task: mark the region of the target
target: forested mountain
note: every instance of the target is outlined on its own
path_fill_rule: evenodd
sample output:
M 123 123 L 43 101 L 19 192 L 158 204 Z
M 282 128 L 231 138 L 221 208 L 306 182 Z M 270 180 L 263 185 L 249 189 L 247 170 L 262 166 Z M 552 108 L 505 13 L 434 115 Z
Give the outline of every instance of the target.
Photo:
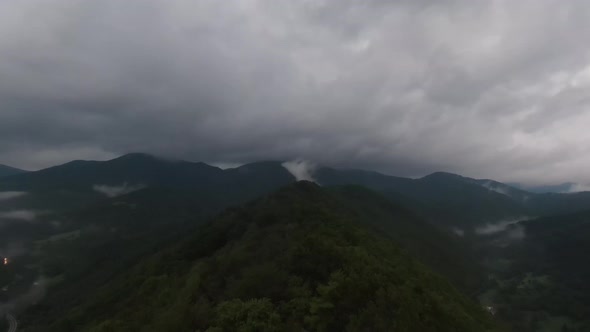
M 91 203 L 100 201 L 106 196 L 112 197 L 149 187 L 188 191 L 202 194 L 223 196 L 228 202 L 239 203 L 245 198 L 250 199 L 296 180 L 279 162 L 267 162 L 250 164 L 235 169 L 225 170 L 202 163 L 168 160 L 145 154 L 133 153 L 108 161 L 75 161 L 38 171 L 6 177 L 0 179 L 0 190 L 22 192 L 28 193 L 17 201 L 11 201 L 11 208 L 46 209 L 63 211 L 86 206 Z
M 389 176 L 377 173 L 357 170 L 342 171 L 333 169 L 324 168 L 317 171 L 317 178 L 320 183 L 327 185 L 353 184 L 362 185 L 392 195 L 397 199 L 405 199 L 408 204 L 436 223 L 452 226 L 467 227 L 487 222 L 491 222 L 505 218 L 526 215 L 527 209 L 507 196 L 488 189 L 470 179 L 447 173 L 437 173 L 418 179 L 412 179 Z
M 136 153 L 131 153 L 118 158 L 106 161 L 75 161 L 38 171 L 5 178 L 0 181 L 3 190 L 19 190 L 46 191 L 50 190 L 93 191 L 96 186 L 120 186 L 125 184 L 129 186 L 149 186 L 186 189 L 217 190 L 223 185 L 236 183 L 242 181 L 244 185 L 255 180 L 262 188 L 260 180 L 265 179 L 274 184 L 294 180 L 293 176 L 277 162 L 262 162 L 250 164 L 233 169 L 225 170 L 199 162 L 191 162 L 176 160 L 169 160 L 146 154 Z
M 227 200 L 236 203 L 276 189 L 295 180 L 294 176 L 277 161 L 252 163 L 236 168 L 223 170 L 203 163 L 169 160 L 145 154 L 133 153 L 108 161 L 76 161 L 39 171 L 0 178 L 0 190 L 25 192 L 29 194 L 18 202 L 10 202 L 15 207 L 60 210 L 82 207 L 107 195 L 113 196 L 148 187 L 154 187 L 197 191 L 202 193 L 223 195 Z M 417 179 L 412 179 L 385 175 L 375 172 L 359 170 L 339 170 L 320 166 L 312 174 L 321 185 L 343 185 L 352 184 L 361 185 L 384 193 L 397 201 L 402 201 L 424 217 L 443 225 L 469 229 L 481 224 L 492 223 L 502 219 L 569 213 L 586 209 L 590 204 L 590 193 L 585 192 L 565 194 L 553 193 L 538 194 L 527 192 L 493 180 L 478 180 L 449 173 L 439 172 Z
M 320 168 L 315 174 L 319 183 L 326 185 L 356 184 L 380 191 L 399 201 L 403 202 L 425 217 L 438 224 L 463 228 L 467 230 L 472 230 L 483 224 L 498 222 L 502 220 L 554 215 L 586 210 L 590 205 L 590 192 L 566 193 L 531 193 L 493 180 L 483 179 L 474 179 L 440 171 L 418 179 L 411 179 L 385 175 L 375 172 L 360 170 L 339 170 L 328 168 Z
M 516 330 L 536 332 L 538 327 L 556 326 L 584 331 L 590 300 L 584 281 L 590 276 L 581 263 L 590 237 L 585 222 L 590 201 L 590 193 L 556 194 L 535 194 L 492 180 L 471 178 L 440 172 L 416 179 L 390 176 L 370 171 L 317 167 L 309 173 L 321 187 L 308 183 L 293 185 L 297 178 L 279 161 L 257 162 L 225 170 L 202 163 L 168 160 L 144 154 L 130 154 L 108 161 L 76 161 L 44 170 L 7 176 L 0 179 L 0 254 L 15 258 L 8 267 L 0 266 L 0 302 L 11 300 L 27 293 L 32 284 L 39 283 L 49 288 L 45 299 L 26 311 L 30 301 L 13 309 L 26 325 L 37 331 L 63 317 L 54 327 L 74 330 L 101 325 L 118 327 L 115 317 L 111 322 L 90 321 L 87 314 L 107 301 L 116 308 L 125 298 L 97 298 L 97 293 L 113 294 L 122 280 L 131 280 L 128 269 L 145 269 L 146 264 L 166 264 L 159 258 L 170 252 L 184 269 L 173 276 L 172 295 L 192 277 L 187 271 L 212 260 L 208 255 L 223 257 L 234 248 L 253 245 L 250 237 L 241 237 L 254 231 L 261 247 L 252 251 L 264 258 L 266 247 L 274 249 L 274 234 L 295 227 L 297 233 L 316 232 L 298 219 L 299 214 L 326 215 L 337 224 L 342 219 L 347 228 L 367 232 L 368 242 L 387 243 L 402 250 L 402 256 L 445 279 L 470 300 L 477 298 Z M 257 226 L 226 241 L 199 258 L 179 259 L 180 241 L 186 247 L 203 240 L 204 232 L 222 232 L 225 222 Z M 220 298 L 208 298 L 210 315 L 234 293 L 226 284 L 245 273 L 241 267 L 217 288 Z M 150 294 L 164 286 L 156 280 L 155 286 L 137 288 L 126 282 L 130 292 L 149 289 L 149 293 L 129 296 L 148 301 L 155 295 L 165 297 L 164 293 Z M 288 275 L 292 274 L 290 256 L 278 255 L 282 263 L 269 259 L 268 264 Z M 364 250 L 388 257 L 391 253 L 383 247 L 363 246 Z M 314 287 L 305 288 L 310 300 L 321 295 L 317 291 L 321 281 L 314 281 Z M 301 326 L 313 329 L 306 312 L 299 316 Z M 266 226 L 263 201 L 270 204 L 268 213 L 274 221 Z M 293 294 L 268 299 L 275 305 Z M 264 294 L 253 305 L 269 305 Z M 146 311 L 155 318 L 160 314 L 144 308 L 131 315 Z M 262 196 L 266 197 L 244 207 L 234 208 Z M 290 240 L 280 245 L 288 247 L 301 245 Z M 224 210 L 225 214 L 210 225 L 210 220 Z M 166 276 L 158 275 L 157 280 L 172 281 Z M 266 196 L 289 184 L 278 194 Z M 282 197 L 293 199 L 292 207 Z M 247 257 L 246 265 L 256 263 Z M 227 258 L 229 266 L 235 258 Z M 277 312 L 282 320 L 285 312 Z M 190 326 L 205 328 L 192 322 Z
M 329 191 L 307 182 L 299 182 L 239 208 L 230 209 L 181 243 L 153 255 L 97 290 L 47 328 L 48 320 L 29 325 L 26 331 L 151 331 L 340 331 L 490 331 L 496 328 L 488 314 L 452 287 L 450 283 L 410 256 L 409 252 L 416 252 L 415 248 L 402 249 L 409 243 L 407 237 L 416 235 L 411 214 L 359 188 L 345 188 Z M 422 223 L 422 234 L 437 231 Z M 425 245 L 436 247 L 436 241 L 424 241 Z M 42 313 L 41 306 L 36 313 L 38 318 Z M 387 218 L 379 218 L 379 214 L 387 214 Z

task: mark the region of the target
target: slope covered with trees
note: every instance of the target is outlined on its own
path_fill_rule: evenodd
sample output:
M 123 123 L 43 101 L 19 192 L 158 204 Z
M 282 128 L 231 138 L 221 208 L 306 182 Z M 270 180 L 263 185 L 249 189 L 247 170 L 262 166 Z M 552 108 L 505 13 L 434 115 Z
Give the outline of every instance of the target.
M 496 260 L 496 268 L 492 268 L 486 298 L 498 309 L 498 316 L 508 322 L 517 331 L 535 332 L 540 331 L 590 331 L 590 288 L 587 282 L 590 278 L 590 268 L 587 262 L 587 255 L 590 250 L 590 211 L 586 211 L 573 214 L 553 216 L 524 221 L 510 226 L 506 231 L 493 235 L 488 241 L 502 241 L 502 246 L 488 246 L 487 260 Z M 512 234 L 520 234 L 519 240 L 505 241 Z
M 25 327 L 26 331 L 300 331 L 493 331 L 495 327 L 488 314 L 458 291 L 444 278 L 432 271 L 408 253 L 416 250 L 396 243 L 392 230 L 406 230 L 407 235 L 414 231 L 405 222 L 412 218 L 386 204 L 371 220 L 372 203 L 363 203 L 350 207 L 353 201 L 368 202 L 369 194 L 351 189 L 329 191 L 311 183 L 300 182 L 239 208 L 232 208 L 179 244 L 151 256 L 99 289 L 88 293 L 87 299 L 54 321 L 40 319 Z M 389 223 L 403 225 L 383 228 L 383 221 L 369 222 L 384 211 L 389 211 Z

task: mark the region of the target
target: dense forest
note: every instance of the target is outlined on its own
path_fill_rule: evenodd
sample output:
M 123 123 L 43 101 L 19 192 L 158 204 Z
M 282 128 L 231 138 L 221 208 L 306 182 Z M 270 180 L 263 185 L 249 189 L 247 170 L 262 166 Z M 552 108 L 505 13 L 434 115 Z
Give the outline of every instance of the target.
M 0 267 L 0 302 L 19 319 L 19 331 L 52 331 L 202 330 L 235 330 L 237 322 L 250 322 L 258 329 L 346 330 L 358 330 L 360 325 L 377 331 L 424 322 L 423 331 L 444 331 L 455 327 L 468 331 L 494 330 L 528 332 L 587 331 L 589 324 L 590 292 L 585 282 L 590 275 L 584 262 L 590 237 L 586 207 L 590 205 L 589 194 L 534 194 L 491 180 L 480 180 L 447 173 L 437 173 L 415 180 L 359 170 L 342 170 L 320 167 L 313 173 L 318 185 L 300 182 L 279 162 L 258 162 L 224 170 L 201 163 L 170 161 L 143 154 L 131 154 L 105 162 L 76 161 L 36 172 L 20 172 L 0 178 L 3 193 L 0 209 L 22 213 L 0 219 L 0 252 L 10 257 L 10 265 Z
M 305 329 L 313 331 L 490 331 L 496 328 L 489 314 L 454 288 L 449 282 L 412 257 L 398 245 L 369 226 L 347 207 L 340 194 L 327 191 L 311 183 L 301 182 L 239 208 L 230 209 L 182 243 L 148 258 L 96 292 L 88 299 L 51 325 L 53 331 L 298 331 Z M 28 331 L 43 330 L 30 325 Z

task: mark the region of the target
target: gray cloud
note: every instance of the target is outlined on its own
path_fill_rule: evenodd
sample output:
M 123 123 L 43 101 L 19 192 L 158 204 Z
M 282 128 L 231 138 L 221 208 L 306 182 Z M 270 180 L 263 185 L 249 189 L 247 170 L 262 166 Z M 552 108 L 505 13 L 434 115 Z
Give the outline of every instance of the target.
M 463 0 L 425 1 L 276 1 L 136 0 L 122 1 L 23 0 L 0 3 L 0 149 L 0 162 L 27 168 L 38 168 L 73 159 L 106 159 L 125 152 L 140 151 L 173 157 L 231 164 L 264 159 L 303 159 L 334 166 L 371 168 L 399 175 L 420 175 L 440 169 L 472 176 L 537 184 L 569 181 L 590 182 L 589 167 L 590 77 L 590 3 L 583 1 L 536 0 L 483 2 Z

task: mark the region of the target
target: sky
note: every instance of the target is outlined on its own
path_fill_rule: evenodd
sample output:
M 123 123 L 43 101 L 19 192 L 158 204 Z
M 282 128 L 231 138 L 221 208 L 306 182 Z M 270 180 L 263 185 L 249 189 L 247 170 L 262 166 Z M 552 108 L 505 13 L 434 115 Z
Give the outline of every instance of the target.
M 243 0 L 229 1 L 207 0 L 4 0 L 0 2 L 0 163 L 33 170 L 77 159 L 108 159 L 129 152 L 144 152 L 172 158 L 231 164 L 263 160 L 304 160 L 332 166 L 371 169 L 402 176 L 419 176 L 435 171 L 450 171 L 468 176 L 534 184 L 547 184 L 569 181 L 590 184 L 590 12 L 590 1 L 537 0 L 501 1 L 406 0 L 390 1 L 366 0 Z

